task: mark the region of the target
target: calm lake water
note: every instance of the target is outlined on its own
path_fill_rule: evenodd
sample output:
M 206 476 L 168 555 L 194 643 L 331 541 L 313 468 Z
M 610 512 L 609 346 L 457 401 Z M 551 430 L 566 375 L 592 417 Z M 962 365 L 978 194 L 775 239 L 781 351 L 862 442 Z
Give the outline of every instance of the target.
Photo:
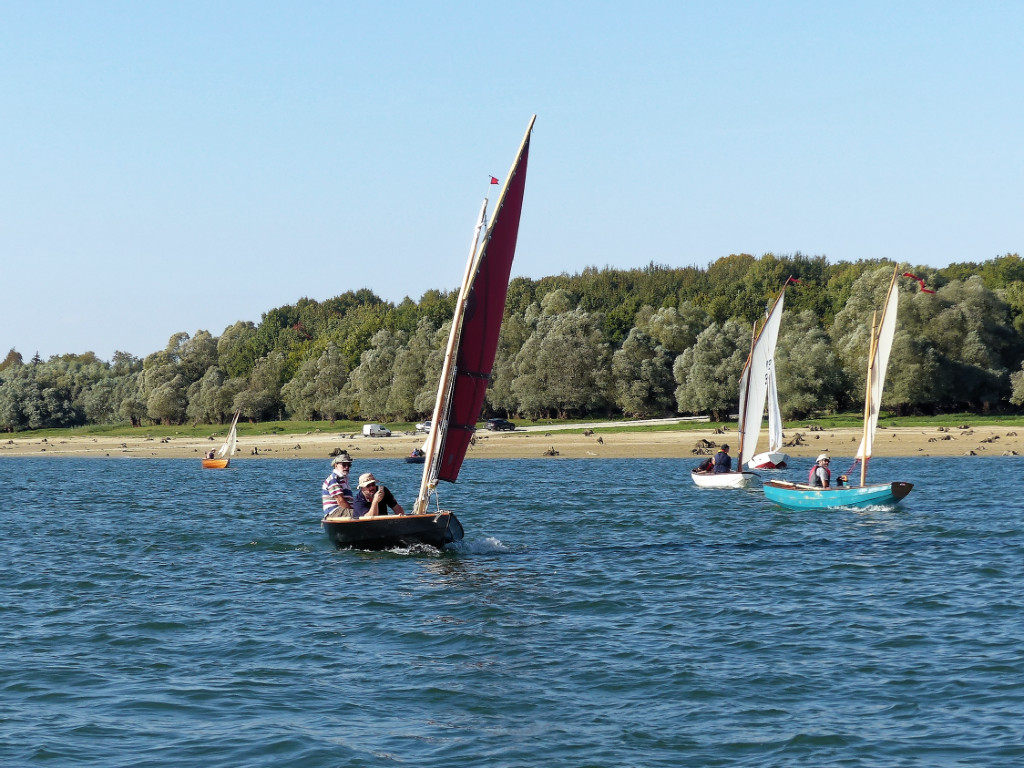
M 1018 766 L 1024 763 L 1024 463 L 1019 459 L 876 459 L 870 479 L 914 481 L 914 492 L 895 510 L 789 512 L 767 503 L 759 490 L 698 491 L 687 476 L 692 460 L 568 460 L 468 461 L 457 486 L 443 486 L 445 505 L 457 510 L 468 538 L 447 552 L 359 553 L 333 550 L 319 526 L 319 484 L 329 471 L 327 461 L 239 460 L 227 471 L 201 471 L 196 460 L 0 458 L 0 764 L 7 766 L 473 766 L 815 766 Z M 372 471 L 409 507 L 421 469 L 396 460 L 356 460 L 355 472 Z

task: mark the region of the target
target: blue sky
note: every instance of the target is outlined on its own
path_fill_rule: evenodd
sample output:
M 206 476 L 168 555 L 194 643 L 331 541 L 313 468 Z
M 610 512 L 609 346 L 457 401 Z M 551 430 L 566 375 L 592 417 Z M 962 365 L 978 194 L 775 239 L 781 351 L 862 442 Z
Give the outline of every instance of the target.
M 515 273 L 535 278 L 594 266 L 705 265 L 731 253 L 825 255 L 833 262 L 882 257 L 936 266 L 1020 252 L 1024 241 L 1024 62 L 1024 4 L 1016 2 L 430 2 L 0 2 L 0 249 L 3 303 L 0 356 L 13 346 L 25 356 L 125 350 L 141 357 L 163 348 L 173 332 L 223 329 L 304 297 L 322 300 L 363 286 L 392 301 L 458 285 L 488 175 L 504 177 L 531 115 L 537 114 Z

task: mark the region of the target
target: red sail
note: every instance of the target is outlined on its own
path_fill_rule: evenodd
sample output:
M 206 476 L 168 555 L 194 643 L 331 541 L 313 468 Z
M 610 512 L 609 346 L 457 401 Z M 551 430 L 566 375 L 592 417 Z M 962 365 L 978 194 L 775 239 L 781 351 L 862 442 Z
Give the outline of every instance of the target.
M 510 172 L 505 190 L 498 203 L 481 253 L 479 268 L 472 282 L 466 306 L 462 331 L 455 359 L 455 379 L 447 431 L 438 468 L 438 479 L 455 483 L 472 438 L 492 372 L 504 311 L 511 268 L 515 253 L 525 186 L 530 139 L 528 135 Z

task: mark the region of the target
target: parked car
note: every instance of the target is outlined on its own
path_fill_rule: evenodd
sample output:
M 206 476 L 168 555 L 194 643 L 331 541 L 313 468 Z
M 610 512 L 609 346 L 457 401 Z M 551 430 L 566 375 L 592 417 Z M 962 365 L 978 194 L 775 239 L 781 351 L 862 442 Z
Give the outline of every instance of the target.
M 391 437 L 391 431 L 381 424 L 365 424 L 363 428 L 363 437 Z
M 431 420 L 426 420 L 415 425 L 416 432 L 430 433 L 431 429 Z
M 486 420 L 486 429 L 490 431 L 514 431 L 516 427 L 514 423 L 502 418 L 494 418 Z

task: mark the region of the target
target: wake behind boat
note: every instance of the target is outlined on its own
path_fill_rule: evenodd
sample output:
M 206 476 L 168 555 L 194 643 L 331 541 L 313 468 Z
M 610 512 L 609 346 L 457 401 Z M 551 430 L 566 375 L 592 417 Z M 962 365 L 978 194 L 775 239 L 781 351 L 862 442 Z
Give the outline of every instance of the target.
M 439 480 L 455 482 L 475 431 L 495 358 L 519 228 L 534 115 L 503 186 L 482 243 L 480 239 L 488 202 L 485 197 L 478 219 L 446 349 L 430 430 L 424 448 L 424 471 L 412 514 L 352 519 L 323 518 L 323 526 L 335 546 L 365 549 L 383 549 L 420 543 L 438 548 L 464 538 L 464 529 L 453 512 L 439 508 L 436 489 Z M 435 510 L 428 510 L 433 497 Z
M 876 324 L 877 315 L 873 318 L 869 346 L 863 433 L 856 457 L 861 463 L 860 486 L 844 486 L 829 488 L 814 487 L 806 484 L 773 480 L 764 483 L 763 490 L 768 499 L 788 508 L 799 509 L 832 509 L 848 507 L 884 506 L 895 504 L 908 495 L 914 485 L 904 482 L 896 482 L 868 485 L 866 481 L 867 465 L 871 456 L 889 358 L 895 334 L 899 295 L 896 283 L 899 274 L 897 265 L 894 271 L 883 306 L 881 318 Z

